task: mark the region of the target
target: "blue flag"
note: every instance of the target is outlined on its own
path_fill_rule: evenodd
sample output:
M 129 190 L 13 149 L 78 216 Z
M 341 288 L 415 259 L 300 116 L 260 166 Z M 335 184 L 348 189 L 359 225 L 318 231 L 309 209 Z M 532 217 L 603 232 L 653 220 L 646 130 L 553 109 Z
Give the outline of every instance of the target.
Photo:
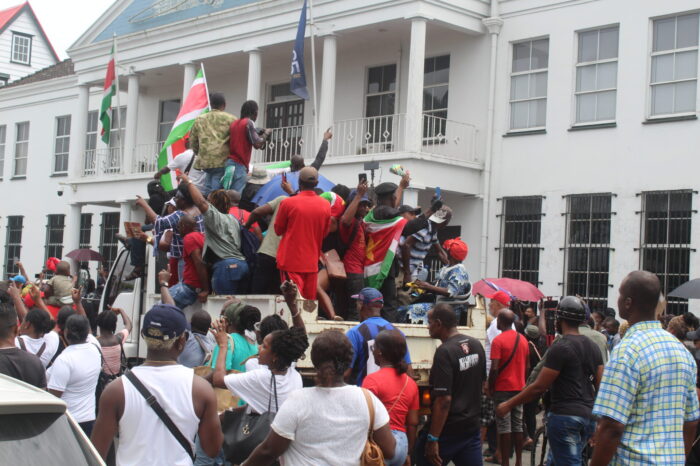
M 307 0 L 304 0 L 304 3 L 300 18 L 295 42 L 292 54 L 291 69 L 291 74 L 290 91 L 305 100 L 309 100 L 309 96 L 306 81 L 304 62 L 304 41 L 306 26 L 306 22 Z

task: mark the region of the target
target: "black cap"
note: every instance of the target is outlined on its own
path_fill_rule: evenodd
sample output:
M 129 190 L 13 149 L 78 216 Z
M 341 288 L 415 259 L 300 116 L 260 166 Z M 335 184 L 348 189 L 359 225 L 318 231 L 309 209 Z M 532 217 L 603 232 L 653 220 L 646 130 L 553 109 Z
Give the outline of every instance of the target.
M 390 194 L 394 192 L 399 188 L 396 184 L 389 182 L 384 182 L 375 187 L 374 191 L 376 195 L 381 196 Z
M 416 215 L 420 215 L 421 213 L 421 208 L 419 207 L 414 207 L 407 205 L 401 205 L 398 210 L 399 214 L 407 213 L 408 212 L 412 213 Z

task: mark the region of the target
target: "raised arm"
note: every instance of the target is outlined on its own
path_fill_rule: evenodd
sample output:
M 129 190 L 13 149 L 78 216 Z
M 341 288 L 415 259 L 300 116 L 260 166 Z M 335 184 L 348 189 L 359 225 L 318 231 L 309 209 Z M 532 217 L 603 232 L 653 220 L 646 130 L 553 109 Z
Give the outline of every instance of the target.
M 45 311 L 50 314 L 50 313 L 41 295 L 39 288 L 33 284 L 30 289 L 30 295 L 34 301 L 35 306 Z
M 347 227 L 351 226 L 357 212 L 357 209 L 362 198 L 366 193 L 368 189 L 367 181 L 366 180 L 358 184 L 356 191 L 356 195 L 346 209 L 341 218 L 341 223 Z
M 23 263 L 19 261 L 18 260 L 15 264 L 18 268 L 20 272 L 21 275 L 27 280 L 29 280 L 29 276 L 26 271 L 24 267 L 23 268 Z
M 226 331 L 227 324 L 223 317 L 212 322 L 212 327 L 218 347 L 218 352 L 214 367 L 212 383 L 214 387 L 221 388 L 226 388 L 224 379 L 226 375 L 226 358 L 228 350 L 228 340 L 229 336 Z
M 197 187 L 191 183 L 187 175 L 183 173 L 183 174 L 178 175 L 178 179 L 181 185 L 184 185 L 188 190 L 193 201 L 195 205 L 200 211 L 203 214 L 209 209 L 210 205 L 208 201 L 204 197 Z
M 265 204 L 258 207 L 252 211 L 247 221 L 245 222 L 244 226 L 247 230 L 255 223 L 261 219 L 262 219 L 273 214 L 274 212 L 273 208 L 269 204 Z
M 111 308 L 111 310 L 121 317 L 126 330 L 130 335 L 132 332 L 133 324 L 127 313 L 122 309 L 120 308 Z
M 303 329 L 306 334 L 305 325 L 302 318 L 300 309 L 298 309 L 297 302 L 296 300 L 298 291 L 296 284 L 288 280 L 286 280 L 280 287 L 286 303 L 290 310 L 292 319 L 292 326 Z
M 146 221 L 149 223 L 153 223 L 158 215 L 142 197 L 137 195 L 137 197 L 135 204 L 143 209 L 146 217 Z
M 161 270 L 158 274 L 158 278 L 161 297 L 161 302 L 164 304 L 175 305 L 174 299 L 172 297 L 169 292 L 168 282 L 169 282 L 171 274 L 166 270 Z
M 324 162 L 327 154 L 328 149 L 329 141 L 333 136 L 331 129 L 332 128 L 328 128 L 324 134 L 322 143 L 316 156 L 314 160 L 311 164 L 311 167 L 315 168 L 319 171 Z
M 8 293 L 10 297 L 20 322 L 21 323 L 24 319 L 28 311 L 27 310 L 21 297 L 19 289 L 11 282 L 8 288 Z
M 398 188 L 396 192 L 396 198 L 394 207 L 397 208 L 402 204 L 403 193 L 405 189 L 407 189 L 410 185 L 410 174 L 407 170 L 406 173 L 402 177 Z

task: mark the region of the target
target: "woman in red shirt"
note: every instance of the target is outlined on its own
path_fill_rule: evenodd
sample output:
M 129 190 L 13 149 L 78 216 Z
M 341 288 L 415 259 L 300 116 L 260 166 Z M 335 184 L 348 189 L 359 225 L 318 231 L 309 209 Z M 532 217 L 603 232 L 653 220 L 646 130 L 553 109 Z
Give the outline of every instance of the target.
M 385 406 L 390 416 L 390 426 L 396 441 L 395 456 L 390 459 L 385 459 L 385 465 L 392 466 L 411 465 L 409 452 L 413 451 L 418 421 L 419 393 L 417 384 L 407 373 L 408 366 L 404 359 L 407 349 L 405 337 L 398 330 L 384 330 L 379 333 L 374 341 L 373 352 L 375 362 L 380 366 L 380 370 L 365 377 L 362 386 L 374 393 Z

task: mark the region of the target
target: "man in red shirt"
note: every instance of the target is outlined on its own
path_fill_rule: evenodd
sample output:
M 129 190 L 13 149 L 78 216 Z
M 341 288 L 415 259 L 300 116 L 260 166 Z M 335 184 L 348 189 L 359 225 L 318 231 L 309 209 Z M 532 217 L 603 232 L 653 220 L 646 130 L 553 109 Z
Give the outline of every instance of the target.
M 243 103 L 240 113 L 240 118 L 231 123 L 230 128 L 229 148 L 230 154 L 227 163 L 227 171 L 223 178 L 230 178 L 230 183 L 223 189 L 232 189 L 238 192 L 242 192 L 247 182 L 247 175 L 253 148 L 260 149 L 264 146 L 271 133 L 270 129 L 257 129 L 254 123 L 257 119 L 258 115 L 258 106 L 257 102 L 250 100 Z M 233 169 L 232 175 L 228 172 Z
M 299 173 L 299 187 L 300 191 L 297 195 L 284 200 L 280 205 L 274 224 L 275 234 L 282 236 L 277 255 L 277 262 L 282 281 L 289 279 L 296 284 L 302 297 L 312 300 L 316 299 L 318 274 L 318 265 L 322 242 L 329 230 L 331 212 L 329 202 L 315 194 L 314 189 L 318 183 L 318 171 L 312 167 L 305 167 Z
M 519 393 L 525 386 L 525 375 L 529 365 L 529 349 L 527 341 L 524 336 L 512 329 L 515 318 L 515 314 L 510 310 L 499 311 L 497 318 L 497 326 L 501 333 L 493 340 L 490 355 L 492 361 L 489 376 L 489 390 L 492 394 L 496 405 L 511 398 Z M 511 444 L 515 447 L 516 458 L 515 465 L 521 466 L 523 438 L 523 428 L 522 405 L 519 405 L 519 411 L 513 410 L 504 417 L 497 417 L 496 421 L 499 438 L 499 446 L 502 465 L 508 466 L 511 453 Z
M 183 254 L 184 264 L 183 279 L 169 290 L 176 306 L 182 310 L 196 301 L 206 302 L 209 291 L 209 279 L 207 269 L 202 258 L 202 253 L 205 237 L 201 232 L 196 231 L 196 220 L 190 214 L 185 214 L 180 220 L 178 224 L 178 228 L 183 238 Z
M 251 214 L 250 212 L 244 209 L 240 208 L 239 203 L 241 199 L 241 195 L 240 192 L 232 190 L 227 190 L 227 194 L 231 203 L 231 207 L 228 212 L 240 221 L 241 225 L 245 225 Z M 247 229 L 256 236 L 261 243 L 263 238 L 261 227 L 255 222 Z

